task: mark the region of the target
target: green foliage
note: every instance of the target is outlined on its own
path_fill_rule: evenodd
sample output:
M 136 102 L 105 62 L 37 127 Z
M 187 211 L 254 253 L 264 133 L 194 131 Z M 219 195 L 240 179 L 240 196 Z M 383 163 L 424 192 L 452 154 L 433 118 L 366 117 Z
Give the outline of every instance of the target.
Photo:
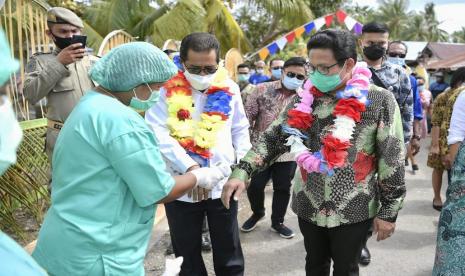
M 452 35 L 452 38 L 453 42 L 460 43 L 465 43 L 465 27 L 461 27 L 463 28 L 459 31 L 455 31 Z

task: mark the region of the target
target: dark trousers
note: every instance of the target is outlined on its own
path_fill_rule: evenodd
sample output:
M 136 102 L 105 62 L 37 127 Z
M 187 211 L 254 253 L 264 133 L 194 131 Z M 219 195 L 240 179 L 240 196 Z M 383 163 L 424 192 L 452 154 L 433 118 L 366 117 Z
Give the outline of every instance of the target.
M 271 214 L 272 225 L 276 225 L 284 222 L 284 217 L 289 203 L 290 197 L 291 181 L 294 176 L 296 168 L 296 162 L 276 162 L 268 168 L 252 177 L 250 185 L 247 191 L 248 196 L 252 211 L 256 215 L 261 216 L 265 215 L 265 208 L 264 203 L 265 195 L 264 190 L 267 183 L 272 178 L 273 185 L 272 216 Z
M 307 254 L 306 257 L 306 276 L 329 276 L 331 260 L 333 261 L 333 275 L 338 276 L 359 275 L 358 263 L 360 256 L 360 252 L 363 242 L 367 235 L 368 229 L 372 224 L 373 220 L 371 219 L 359 223 L 341 226 L 332 228 L 320 227 L 304 220 L 299 217 L 299 226 L 304 238 L 304 243 Z
M 229 210 L 224 207 L 220 199 L 211 199 L 196 203 L 191 203 L 179 201 L 172 202 L 165 205 L 174 252 L 177 257 L 182 256 L 184 259 L 179 276 L 201 276 L 208 275 L 204 263 L 201 253 L 201 240 L 202 226 L 204 219 L 205 212 L 208 219 L 208 223 L 212 245 L 213 253 L 214 270 L 216 275 L 235 276 L 244 274 L 244 260 L 239 238 L 237 215 L 238 208 L 237 201 L 231 200 L 230 206 Z

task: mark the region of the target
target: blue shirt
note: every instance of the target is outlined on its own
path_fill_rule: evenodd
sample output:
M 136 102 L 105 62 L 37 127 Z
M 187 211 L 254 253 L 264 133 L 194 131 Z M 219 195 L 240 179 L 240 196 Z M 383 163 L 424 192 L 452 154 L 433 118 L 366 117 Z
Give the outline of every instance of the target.
M 422 120 L 423 118 L 423 107 L 422 109 L 420 94 L 418 90 L 417 81 L 415 77 L 411 75 L 409 75 L 412 89 L 414 104 L 413 112 L 414 110 L 414 119 L 417 120 Z
M 249 79 L 249 83 L 256 85 L 257 84 L 269 81 L 270 79 L 270 77 L 265 75 L 259 74 L 253 74 Z
M 433 98 L 433 100 L 441 93 L 449 87 L 449 86 L 446 82 L 440 83 L 435 82 L 431 84 L 429 90 L 431 91 Z
M 174 180 L 165 170 L 165 166 L 154 135 L 140 115 L 114 98 L 91 91 L 81 99 L 68 118 L 58 137 L 54 150 L 53 163 L 52 201 L 41 229 L 33 256 L 40 265 L 53 275 L 144 275 L 143 261 L 153 225 L 156 203 L 168 195 L 174 185 Z

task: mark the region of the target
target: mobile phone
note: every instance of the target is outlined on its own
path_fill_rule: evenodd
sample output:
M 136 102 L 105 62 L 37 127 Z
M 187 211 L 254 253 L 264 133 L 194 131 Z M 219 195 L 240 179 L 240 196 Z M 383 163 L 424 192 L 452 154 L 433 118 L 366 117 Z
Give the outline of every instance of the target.
M 81 49 L 86 47 L 87 36 L 83 35 L 74 35 L 72 38 L 72 43 L 70 44 L 81 43 L 82 45 Z

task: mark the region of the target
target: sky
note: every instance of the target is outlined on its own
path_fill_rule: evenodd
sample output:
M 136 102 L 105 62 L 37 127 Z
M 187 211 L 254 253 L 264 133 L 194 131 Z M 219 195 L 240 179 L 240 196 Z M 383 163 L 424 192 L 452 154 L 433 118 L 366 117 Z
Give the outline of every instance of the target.
M 425 4 L 431 2 L 435 3 L 435 9 L 438 20 L 442 22 L 440 26 L 441 28 L 449 33 L 459 30 L 463 27 L 465 27 L 465 0 L 427 0 L 429 1 L 421 0 L 410 0 L 409 10 L 419 11 L 423 10 Z M 379 6 L 378 2 L 375 0 L 353 0 L 352 3 L 356 3 L 360 5 L 366 5 L 375 8 Z

